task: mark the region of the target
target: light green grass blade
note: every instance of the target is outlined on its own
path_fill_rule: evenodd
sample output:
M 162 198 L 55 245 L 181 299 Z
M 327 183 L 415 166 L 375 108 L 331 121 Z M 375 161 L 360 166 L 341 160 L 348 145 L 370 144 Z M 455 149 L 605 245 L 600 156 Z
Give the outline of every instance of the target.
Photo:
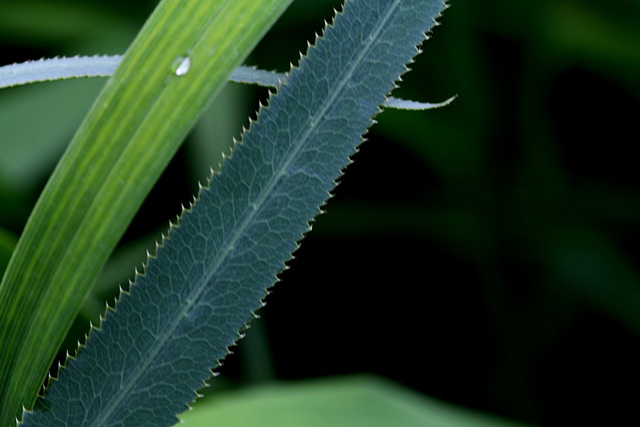
M 22 406 L 31 407 L 57 350 L 99 271 L 145 197 L 200 113 L 292 0 L 162 0 L 128 51 L 116 72 L 110 79 L 74 138 L 42 194 L 19 242 L 0 286 L 0 426 L 10 426 L 22 411 Z
M 62 370 L 34 411 L 25 415 L 24 426 L 75 425 L 170 425 L 195 397 L 195 389 L 200 388 L 250 318 L 288 259 L 331 191 L 382 104 L 425 36 L 444 6 L 443 0 L 354 0 L 346 3 L 345 8 L 305 57 L 259 115 L 218 174 L 214 175 L 191 210 L 184 213 L 166 240 L 127 294 L 122 296 L 115 312 L 110 312 L 99 330 L 94 330 L 82 352 Z

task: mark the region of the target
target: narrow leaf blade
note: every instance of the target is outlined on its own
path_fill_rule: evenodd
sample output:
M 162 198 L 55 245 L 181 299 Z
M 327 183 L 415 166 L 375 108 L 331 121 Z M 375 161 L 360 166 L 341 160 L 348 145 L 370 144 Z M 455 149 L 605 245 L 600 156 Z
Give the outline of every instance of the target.
M 242 62 L 292 0 L 163 0 L 154 11 L 103 90 L 72 141 L 41 195 L 13 254 L 0 285 L 0 426 L 12 426 L 24 407 L 31 408 L 44 381 L 54 357 L 101 268 L 152 187 L 207 104 L 222 88 L 231 72 Z M 180 63 L 187 55 L 191 63 L 190 71 L 181 75 L 176 74 Z
M 32 83 L 39 82 L 86 77 L 104 77 L 112 75 L 115 70 L 121 61 L 121 57 L 117 55 L 115 56 L 105 56 L 58 58 L 41 59 L 36 61 L 30 61 L 7 65 L 0 67 L 0 89 Z
M 99 77 L 107 77 L 113 74 L 122 60 L 122 56 L 118 55 L 107 56 L 81 56 L 57 58 L 49 58 L 0 66 L 0 89 L 41 82 L 80 78 Z M 281 80 L 287 79 L 285 74 L 256 69 L 255 67 L 241 66 L 235 69 L 229 78 L 233 82 L 275 87 L 279 86 Z
M 39 82 L 78 78 L 111 76 L 121 61 L 121 55 L 113 56 L 96 56 L 90 57 L 78 56 L 70 58 L 52 58 L 7 65 L 0 67 L 0 89 Z M 286 74 L 258 69 L 256 67 L 238 66 L 229 77 L 229 81 L 237 83 L 252 84 L 276 88 L 287 79 Z M 384 102 L 384 107 L 408 110 L 424 110 L 443 107 L 451 103 L 455 99 L 455 95 L 442 103 L 427 103 L 398 99 L 391 97 Z
M 47 410 L 25 414 L 24 426 L 61 425 L 164 425 L 174 423 L 218 361 L 224 357 L 274 281 L 328 196 L 379 108 L 412 57 L 444 6 L 442 0 L 355 0 L 347 3 L 343 12 L 296 69 L 252 125 L 219 174 L 214 175 L 191 210 L 185 213 L 131 290 L 131 294 L 122 297 L 115 312 L 108 315 L 100 330 L 94 331 L 82 353 L 61 374 L 39 406 Z

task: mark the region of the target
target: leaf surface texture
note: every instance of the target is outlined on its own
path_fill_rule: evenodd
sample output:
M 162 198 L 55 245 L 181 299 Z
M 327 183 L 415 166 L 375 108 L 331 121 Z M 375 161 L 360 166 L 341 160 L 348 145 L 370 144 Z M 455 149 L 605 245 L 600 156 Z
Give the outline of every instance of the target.
M 84 351 L 63 370 L 35 411 L 24 415 L 24 426 L 74 425 L 109 426 L 171 425 L 177 421 L 176 415 L 184 411 L 219 360 L 225 356 L 273 283 L 330 193 L 382 103 L 413 56 L 444 5 L 440 0 L 350 0 L 318 41 L 259 115 L 222 169 L 201 192 L 193 207 L 183 214 L 154 257 L 150 258 L 143 275 L 139 275 L 129 294 L 122 295 L 115 312 L 109 312 L 100 329 L 92 332 Z

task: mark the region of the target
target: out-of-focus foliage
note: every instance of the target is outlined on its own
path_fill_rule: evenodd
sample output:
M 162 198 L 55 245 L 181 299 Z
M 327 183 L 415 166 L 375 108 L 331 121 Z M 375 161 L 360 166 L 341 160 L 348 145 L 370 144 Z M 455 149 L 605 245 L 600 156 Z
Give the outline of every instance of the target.
M 275 383 L 248 388 L 235 392 L 228 393 L 195 404 L 195 411 L 184 412 L 180 418 L 190 427 L 208 427 L 215 424 L 231 427 L 259 426 L 266 427 L 351 427 L 356 426 L 379 427 L 402 426 L 441 427 L 515 427 L 521 424 L 458 407 L 401 388 L 391 382 L 366 376 L 348 376 L 343 378 L 302 381 L 296 384 L 285 384 Z
M 395 95 L 426 101 L 440 101 L 456 93 L 460 96 L 450 107 L 425 113 L 384 111 L 327 208 L 263 310 L 263 321 L 256 322 L 213 386 L 222 387 L 273 378 L 289 379 L 367 371 L 383 375 L 438 398 L 532 422 L 558 425 L 620 421 L 634 417 L 635 400 L 626 389 L 640 380 L 640 287 L 637 240 L 640 230 L 640 174 L 635 163 L 635 119 L 640 103 L 640 5 L 634 0 L 571 0 L 561 1 L 453 0 L 442 21 Z M 122 53 L 155 2 L 3 0 L 0 4 L 0 53 L 4 63 L 57 55 Z M 263 92 L 231 85 L 200 123 L 147 202 L 122 243 L 122 249 L 107 268 L 86 317 L 102 309 L 100 299 L 114 295 L 114 284 L 125 281 L 144 254 L 143 239 L 163 228 L 194 192 L 196 180 L 205 178 L 208 164 L 217 164 L 219 148 L 238 135 L 255 98 L 265 99 Z M 4 90 L 0 96 L 0 111 L 12 111 L 11 102 L 31 102 L 27 125 L 18 121 L 0 122 L 0 226 L 18 235 L 42 184 L 82 115 L 46 97 L 54 83 Z M 340 1 L 298 0 L 251 57 L 250 64 L 285 71 Z M 80 106 L 87 82 L 62 82 L 70 85 L 63 102 Z M 34 131 L 28 150 L 8 151 L 26 126 Z M 13 159 L 14 151 L 34 159 Z M 45 125 L 53 113 L 56 126 Z M 9 171 L 19 161 L 23 167 Z M 81 336 L 84 318 L 78 321 Z

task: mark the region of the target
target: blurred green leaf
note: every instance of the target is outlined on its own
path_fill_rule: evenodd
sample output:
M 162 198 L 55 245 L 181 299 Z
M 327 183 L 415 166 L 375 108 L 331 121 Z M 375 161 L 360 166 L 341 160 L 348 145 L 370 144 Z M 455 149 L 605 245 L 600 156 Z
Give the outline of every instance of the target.
M 264 385 L 233 392 L 220 393 L 196 402 L 194 410 L 183 413 L 180 417 L 187 427 L 208 427 L 214 425 L 229 427 L 259 426 L 264 427 L 352 427 L 356 426 L 377 427 L 397 427 L 401 426 L 422 427 L 512 427 L 524 425 L 432 399 L 399 386 L 390 381 L 370 376 L 348 377 Z
M 570 224 L 566 224 L 549 229 L 550 233 L 546 236 L 544 250 L 547 257 L 545 261 L 550 275 L 569 288 L 573 294 L 581 298 L 588 304 L 616 319 L 621 323 L 636 331 L 640 336 L 640 276 L 633 265 L 609 239 L 594 229 Z
M 0 173 L 0 179 L 5 186 L 16 191 L 24 191 L 32 187 L 48 175 L 62 154 L 80 123 L 106 81 L 102 79 L 88 79 L 72 81 L 60 81 L 37 85 L 5 89 L 0 94 Z
M 0 38 L 13 41 L 20 45 L 56 48 L 59 55 L 72 54 L 115 54 L 123 52 L 127 47 L 144 21 L 145 12 L 131 14 L 139 7 L 123 9 L 119 14 L 105 2 L 93 2 L 30 0 L 3 0 L 0 4 Z M 131 17 L 138 17 L 137 21 Z

